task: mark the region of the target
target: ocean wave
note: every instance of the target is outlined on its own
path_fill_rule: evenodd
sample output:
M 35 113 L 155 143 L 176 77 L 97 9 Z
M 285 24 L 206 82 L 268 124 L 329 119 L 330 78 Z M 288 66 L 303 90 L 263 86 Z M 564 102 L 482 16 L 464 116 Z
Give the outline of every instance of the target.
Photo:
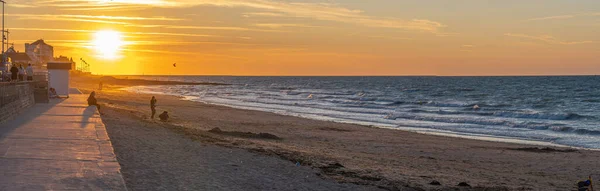
M 429 101 L 424 103 L 422 102 L 417 102 L 417 104 L 421 104 L 433 106 L 440 107 L 467 107 L 475 105 L 475 104 L 463 102 L 443 102 Z
M 450 117 L 430 115 L 418 115 L 403 113 L 396 113 L 392 114 L 388 114 L 385 118 L 390 120 L 405 119 L 434 122 L 449 123 L 463 123 L 467 124 L 488 125 L 510 126 L 514 124 L 510 121 L 493 119 L 479 118 L 474 118 L 455 116 Z
M 483 109 L 486 108 L 497 108 L 508 107 L 512 106 L 510 104 L 506 104 L 500 103 L 495 104 L 483 102 L 463 102 L 459 101 L 453 102 L 446 102 L 430 101 L 424 102 L 421 101 L 417 102 L 413 102 L 413 104 L 424 105 L 440 107 L 447 107 L 454 108 L 452 107 L 458 108 L 471 109 L 475 106 L 478 106 Z
M 434 114 L 449 115 L 453 115 L 470 114 L 474 114 L 471 112 L 453 111 L 445 110 L 436 110 L 436 111 L 421 109 L 411 109 L 407 111 L 411 113 L 425 113 Z
M 277 77 L 219 77 L 212 79 L 219 82 L 239 85 L 225 86 L 149 86 L 130 88 L 139 91 L 145 90 L 154 94 L 160 93 L 172 95 L 191 96 L 187 98 L 209 103 L 228 105 L 236 105 L 259 110 L 296 114 L 296 113 L 357 121 L 374 121 L 378 123 L 401 126 L 417 126 L 428 129 L 439 129 L 452 132 L 465 132 L 492 135 L 538 139 L 556 138 L 570 145 L 579 145 L 576 140 L 581 137 L 600 136 L 600 112 L 594 108 L 600 108 L 599 92 L 598 78 L 579 77 L 576 79 L 550 83 L 546 78 L 522 78 L 518 77 L 486 78 L 416 78 L 403 77 L 393 78 L 330 78 L 308 77 L 281 78 Z M 588 146 L 600 149 L 600 142 L 591 139 Z M 207 77 L 185 77 L 186 81 L 207 80 Z M 473 109 L 476 104 L 479 109 Z M 312 94 L 312 99 L 307 98 Z
M 600 103 L 600 99 L 584 99 L 586 100 L 582 100 L 582 102 L 595 103 Z
M 581 115 L 573 113 L 552 113 L 530 112 L 531 113 L 523 112 L 515 112 L 505 111 L 501 111 L 499 112 L 495 112 L 494 111 L 493 116 L 504 117 L 514 118 L 535 119 L 559 120 L 566 120 L 587 119 L 591 119 L 595 118 L 593 116 L 589 116 Z
M 455 88 L 457 89 L 453 89 L 452 91 L 463 92 L 469 92 L 476 91 L 476 89 L 472 88 Z
M 406 113 L 396 113 L 392 114 L 388 114 L 383 118 L 391 120 L 404 119 L 421 121 L 434 122 L 453 124 L 463 124 L 484 125 L 503 126 L 513 128 L 523 128 L 537 130 L 558 129 L 558 126 L 562 128 L 565 124 L 549 123 L 529 122 L 509 120 L 481 117 L 452 116 L 421 115 L 412 114 Z
M 572 127 L 564 126 L 556 126 L 549 129 L 556 132 L 574 133 L 576 134 L 587 135 L 600 135 L 600 131 L 596 130 L 584 129 L 577 129 Z
M 490 116 L 508 118 L 531 119 L 559 120 L 568 120 L 591 119 L 597 119 L 593 116 L 582 115 L 574 113 L 552 113 L 536 112 L 514 111 L 495 111 L 479 110 L 475 110 L 471 107 L 474 107 L 469 105 L 464 109 L 459 111 L 453 110 L 435 110 L 413 109 L 408 112 L 417 113 L 427 113 L 445 115 L 467 115 Z M 480 108 L 486 108 L 490 105 L 483 105 L 485 106 L 480 106 Z
M 407 103 L 403 101 L 377 101 L 373 103 L 375 103 L 375 104 L 388 106 L 401 105 Z
M 600 131 L 595 130 L 581 129 L 576 129 L 578 130 L 574 130 L 573 132 L 578 134 L 591 135 L 600 135 Z

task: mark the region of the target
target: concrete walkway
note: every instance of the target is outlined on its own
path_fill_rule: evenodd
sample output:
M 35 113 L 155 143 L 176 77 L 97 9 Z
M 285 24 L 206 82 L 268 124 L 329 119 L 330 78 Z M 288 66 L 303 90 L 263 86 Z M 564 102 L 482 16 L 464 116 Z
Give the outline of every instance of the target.
M 73 94 L 67 99 L 54 99 L 48 104 L 37 104 L 20 115 L 16 119 L 0 124 L 0 190 L 126 190 L 120 170 L 120 166 L 115 157 L 112 146 L 103 124 L 95 107 L 87 107 L 87 95 Z

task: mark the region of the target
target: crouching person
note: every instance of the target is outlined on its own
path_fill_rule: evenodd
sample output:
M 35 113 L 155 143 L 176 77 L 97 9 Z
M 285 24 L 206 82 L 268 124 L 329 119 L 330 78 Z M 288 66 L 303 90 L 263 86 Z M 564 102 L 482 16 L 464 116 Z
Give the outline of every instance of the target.
M 164 122 L 168 121 L 169 117 L 168 113 L 169 112 L 165 111 L 163 113 L 159 115 L 160 120 Z

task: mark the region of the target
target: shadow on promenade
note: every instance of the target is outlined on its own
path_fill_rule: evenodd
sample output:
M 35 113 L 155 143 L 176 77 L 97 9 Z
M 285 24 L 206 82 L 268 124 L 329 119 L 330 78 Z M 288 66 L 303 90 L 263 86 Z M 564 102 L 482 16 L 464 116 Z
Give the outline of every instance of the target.
M 22 112 L 12 119 L 2 123 L 0 123 L 0 142 L 2 142 L 5 138 L 8 135 L 16 129 L 32 121 L 38 117 L 44 115 L 48 111 L 57 105 L 67 100 L 65 99 L 54 99 L 49 102 L 51 103 L 43 104 L 36 104 L 30 108 Z

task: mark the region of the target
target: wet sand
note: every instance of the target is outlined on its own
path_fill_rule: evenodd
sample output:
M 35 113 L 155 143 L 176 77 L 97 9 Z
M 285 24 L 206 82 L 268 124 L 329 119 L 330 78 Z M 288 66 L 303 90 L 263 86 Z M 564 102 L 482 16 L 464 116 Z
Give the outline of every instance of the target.
M 330 184 L 331 187 L 318 187 L 289 185 L 288 189 L 311 190 L 349 190 L 353 189 L 418 190 L 575 190 L 575 183 L 589 175 L 598 175 L 600 153 L 596 151 L 578 150 L 563 148 L 539 148 L 535 146 L 455 138 L 364 126 L 313 120 L 264 112 L 237 109 L 182 100 L 178 97 L 156 95 L 158 100 L 158 112 L 168 111 L 172 118 L 167 124 L 150 119 L 149 102 L 151 95 L 133 93 L 120 90 L 124 86 L 105 84 L 105 90 L 97 91 L 99 101 L 104 105 L 103 117 L 112 140 L 128 186 L 134 188 L 149 182 L 180 190 L 193 190 L 200 187 L 187 187 L 176 182 L 163 180 L 182 173 L 191 173 L 196 175 L 184 177 L 191 182 L 201 182 L 212 176 L 231 179 L 228 186 L 241 186 L 248 183 L 232 181 L 240 177 L 262 177 L 253 181 L 273 182 L 272 176 L 292 180 L 309 176 L 303 184 L 319 185 Z M 220 167 L 225 163 L 207 160 L 202 168 L 181 168 L 187 165 L 195 166 L 194 161 L 205 160 L 206 155 L 216 155 L 229 151 L 235 153 L 224 158 L 240 157 L 247 161 L 279 161 L 266 163 L 254 162 L 254 168 L 271 169 L 270 163 L 293 168 L 298 161 L 303 167 L 301 172 L 284 173 L 286 168 L 280 167 L 267 171 L 270 176 L 262 176 L 258 171 L 245 168 L 239 173 L 205 171 L 206 167 Z M 97 87 L 97 82 L 82 80 L 72 80 L 74 85 L 86 93 L 94 89 L 85 87 Z M 183 164 L 178 170 L 167 174 L 172 164 Z M 135 176 L 142 171 L 148 171 L 153 176 Z M 179 144 L 157 144 L 163 139 L 168 140 Z M 233 187 L 202 187 L 220 190 Z M 249 190 L 269 189 L 258 186 Z M 431 181 L 437 181 L 442 185 L 431 185 Z M 466 182 L 470 187 L 456 185 Z M 145 160 L 152 157 L 165 160 Z M 172 157 L 173 153 L 183 157 Z

